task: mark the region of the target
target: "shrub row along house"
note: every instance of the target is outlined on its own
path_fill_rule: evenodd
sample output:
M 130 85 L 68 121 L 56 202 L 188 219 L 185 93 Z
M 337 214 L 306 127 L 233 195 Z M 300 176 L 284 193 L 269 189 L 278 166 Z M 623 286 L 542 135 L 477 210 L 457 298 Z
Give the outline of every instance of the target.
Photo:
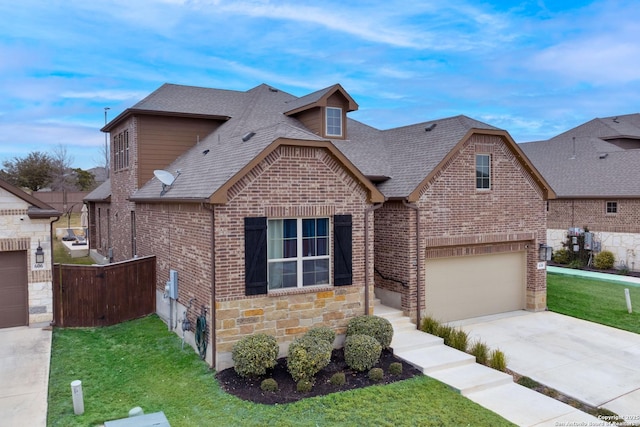
M 640 163 L 640 113 L 594 119 L 548 140 L 521 144 L 522 149 L 557 193 L 557 198 L 549 201 L 548 224 L 548 242 L 556 249 L 561 248 L 569 228 L 587 228 L 594 233 L 601 249 L 614 252 L 618 267 L 639 271 L 640 267 Z
M 185 315 L 194 326 L 194 317 L 206 308 L 210 327 L 207 360 L 219 370 L 230 366 L 232 346 L 243 337 L 260 331 L 276 337 L 284 353 L 287 344 L 313 326 L 326 325 L 343 334 L 349 318 L 372 312 L 375 297 L 418 321 L 426 313 L 445 321 L 521 309 L 540 310 L 546 309 L 546 274 L 538 265 L 538 248 L 546 239 L 546 200 L 555 195 L 507 132 L 464 116 L 459 116 L 382 131 L 348 117 L 359 106 L 339 83 L 300 98 L 263 84 L 245 92 L 165 84 L 103 127 L 111 139 L 111 179 L 89 195 L 91 245 L 94 250 L 116 262 L 150 254 L 157 257 L 157 312 L 177 329 Z M 164 291 L 172 270 L 176 272 L 179 285 L 174 304 Z

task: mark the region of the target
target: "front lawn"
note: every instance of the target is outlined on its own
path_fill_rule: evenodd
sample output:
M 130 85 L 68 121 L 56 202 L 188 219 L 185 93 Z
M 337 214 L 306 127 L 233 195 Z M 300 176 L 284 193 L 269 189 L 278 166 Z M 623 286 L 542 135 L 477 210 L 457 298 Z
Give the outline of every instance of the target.
M 549 310 L 559 313 L 633 332 L 640 333 L 640 287 L 584 278 L 554 274 L 547 274 L 547 302 Z M 624 289 L 629 288 L 633 307 L 633 313 L 629 314 L 626 306 Z
M 179 337 L 167 331 L 166 326 L 156 315 L 110 327 L 101 328 L 55 329 L 53 336 L 49 390 L 48 426 L 97 426 L 109 420 L 127 417 L 129 409 L 140 405 L 146 413 L 164 411 L 172 427 L 187 426 L 236 426 L 240 425 L 317 426 L 348 425 L 393 426 L 488 425 L 495 426 L 512 425 L 501 417 L 454 392 L 445 385 L 427 377 L 420 377 L 383 386 L 374 386 L 352 391 L 305 399 L 295 403 L 279 405 L 260 405 L 241 400 L 222 391 L 208 366 L 187 346 L 182 351 Z M 76 379 L 82 380 L 85 410 L 84 415 L 74 416 L 70 383 Z

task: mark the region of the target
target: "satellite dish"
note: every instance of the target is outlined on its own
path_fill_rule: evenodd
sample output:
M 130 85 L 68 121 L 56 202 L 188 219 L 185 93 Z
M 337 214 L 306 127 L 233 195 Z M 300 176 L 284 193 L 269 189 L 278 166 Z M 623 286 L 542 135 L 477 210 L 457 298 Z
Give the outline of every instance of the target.
M 154 170 L 154 175 L 162 184 L 162 190 L 160 194 L 162 196 L 168 191 L 168 187 L 172 185 L 176 178 L 169 172 L 164 170 Z
M 154 176 L 163 184 L 168 186 L 172 185 L 175 179 L 175 178 L 170 172 L 163 170 L 154 170 Z

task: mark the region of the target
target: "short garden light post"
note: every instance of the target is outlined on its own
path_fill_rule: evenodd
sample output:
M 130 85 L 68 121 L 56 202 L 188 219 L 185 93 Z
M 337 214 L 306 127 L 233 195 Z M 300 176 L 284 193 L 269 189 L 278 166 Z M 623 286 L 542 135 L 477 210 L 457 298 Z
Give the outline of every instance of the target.
M 539 261 L 550 261 L 552 256 L 552 247 L 546 245 L 542 243 L 540 243 L 539 248 Z

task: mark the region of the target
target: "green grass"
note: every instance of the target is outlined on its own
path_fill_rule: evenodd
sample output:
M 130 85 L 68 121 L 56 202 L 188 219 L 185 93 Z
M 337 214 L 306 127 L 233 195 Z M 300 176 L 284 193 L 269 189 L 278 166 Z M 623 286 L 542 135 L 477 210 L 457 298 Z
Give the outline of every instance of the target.
M 72 264 L 91 265 L 95 263 L 95 262 L 90 256 L 73 258 L 69 255 L 62 241 L 56 238 L 56 229 L 60 228 L 67 229 L 68 226 L 75 227 L 80 227 L 81 223 L 80 221 L 81 215 L 80 213 L 72 213 L 69 219 L 65 213 L 58 221 L 53 223 L 53 236 L 54 234 L 53 250 L 54 262 L 62 264 Z
M 129 409 L 139 405 L 147 413 L 163 410 L 172 427 L 187 426 L 258 426 L 267 425 L 290 426 L 322 426 L 347 425 L 394 426 L 489 425 L 493 426 L 512 425 L 504 419 L 456 393 L 447 386 L 428 377 L 419 377 L 390 384 L 306 399 L 292 404 L 264 405 L 243 401 L 222 391 L 214 377 L 214 372 L 189 348 L 181 351 L 180 338 L 166 330 L 166 326 L 156 315 L 106 328 L 54 329 L 49 394 L 48 426 L 97 426 L 109 420 L 127 417 Z M 85 404 L 85 415 L 74 416 L 69 383 L 77 379 L 82 381 Z
M 547 302 L 549 310 L 559 313 L 633 332 L 640 333 L 640 288 L 616 283 L 591 279 L 552 274 L 547 275 Z M 627 310 L 624 289 L 629 288 L 634 313 L 629 314 Z

